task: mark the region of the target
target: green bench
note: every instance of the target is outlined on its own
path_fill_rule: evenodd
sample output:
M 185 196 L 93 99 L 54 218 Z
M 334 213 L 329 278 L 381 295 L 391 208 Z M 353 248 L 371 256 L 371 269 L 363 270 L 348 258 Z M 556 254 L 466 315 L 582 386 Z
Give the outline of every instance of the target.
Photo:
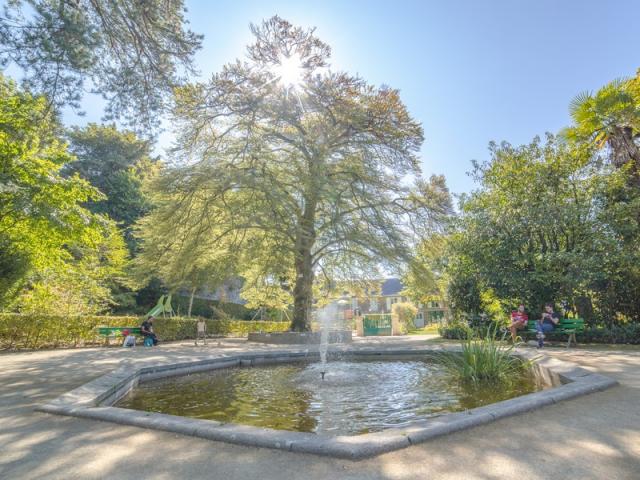
M 584 331 L 585 326 L 584 319 L 578 318 L 561 318 L 552 332 L 545 333 L 545 337 L 553 337 L 559 335 L 568 335 L 567 348 L 571 347 L 571 343 L 577 344 L 576 337 L 576 333 Z M 528 320 L 526 329 L 519 332 L 523 335 L 531 335 L 535 336 L 537 333 L 536 326 L 537 320 Z
M 109 337 L 115 337 L 122 336 L 122 331 L 127 330 L 134 335 L 141 335 L 141 327 L 98 327 L 98 334 L 105 337 L 105 345 L 109 345 Z

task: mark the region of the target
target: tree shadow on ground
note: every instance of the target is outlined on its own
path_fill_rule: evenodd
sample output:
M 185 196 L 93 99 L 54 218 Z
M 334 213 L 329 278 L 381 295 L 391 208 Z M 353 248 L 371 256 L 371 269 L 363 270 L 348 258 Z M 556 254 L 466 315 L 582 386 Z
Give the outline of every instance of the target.
M 122 362 L 140 358 L 191 357 L 195 350 L 172 348 L 133 352 L 110 349 L 16 354 L 0 356 L 0 478 L 36 478 L 142 478 L 289 479 L 386 479 L 409 480 L 431 478 L 474 479 L 521 478 L 640 479 L 640 352 L 594 352 L 581 350 L 548 352 L 620 378 L 622 385 L 609 390 L 554 405 L 370 459 L 355 462 L 280 451 L 245 447 L 104 422 L 43 414 L 33 411 L 36 406 L 113 369 Z

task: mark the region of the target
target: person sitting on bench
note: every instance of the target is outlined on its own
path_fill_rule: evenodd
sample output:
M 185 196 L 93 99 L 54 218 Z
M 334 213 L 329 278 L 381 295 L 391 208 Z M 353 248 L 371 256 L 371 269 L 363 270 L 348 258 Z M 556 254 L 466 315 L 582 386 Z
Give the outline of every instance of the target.
M 517 330 L 526 328 L 528 320 L 528 316 L 525 310 L 525 306 L 521 303 L 516 311 L 511 312 L 511 324 L 509 328 L 512 338 L 512 340 L 515 344 L 517 336 Z
M 538 343 L 538 348 L 542 348 L 544 344 L 545 333 L 548 333 L 554 330 L 555 326 L 559 323 L 559 316 L 553 309 L 553 304 L 547 303 L 545 306 L 545 310 L 542 315 L 541 319 L 536 322 L 536 326 Z
M 157 345 L 158 341 L 156 334 L 153 331 L 153 323 L 154 317 L 150 315 L 146 320 L 142 322 L 141 327 L 141 333 L 145 338 L 151 338 L 154 346 Z

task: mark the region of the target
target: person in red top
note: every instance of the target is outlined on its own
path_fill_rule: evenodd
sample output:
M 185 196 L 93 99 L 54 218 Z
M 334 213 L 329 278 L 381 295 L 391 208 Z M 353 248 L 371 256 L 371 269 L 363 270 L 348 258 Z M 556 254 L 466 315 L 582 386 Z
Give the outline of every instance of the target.
M 517 330 L 524 329 L 527 325 L 528 320 L 528 316 L 525 311 L 525 307 L 524 304 L 520 304 L 517 310 L 511 313 L 511 324 L 509 328 L 512 338 L 512 339 L 515 344 L 517 334 Z

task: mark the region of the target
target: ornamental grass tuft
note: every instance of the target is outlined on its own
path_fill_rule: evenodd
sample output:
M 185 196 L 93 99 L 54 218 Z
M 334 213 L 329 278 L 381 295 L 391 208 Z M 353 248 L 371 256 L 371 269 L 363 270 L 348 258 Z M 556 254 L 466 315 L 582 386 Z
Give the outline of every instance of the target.
M 495 382 L 509 382 L 521 378 L 527 371 L 530 363 L 513 356 L 514 345 L 506 345 L 502 339 L 496 339 L 495 331 L 488 331 L 484 337 L 475 337 L 460 341 L 462 349 L 461 354 L 447 355 L 443 360 L 444 364 L 451 374 L 463 381 L 475 384 L 483 384 Z

